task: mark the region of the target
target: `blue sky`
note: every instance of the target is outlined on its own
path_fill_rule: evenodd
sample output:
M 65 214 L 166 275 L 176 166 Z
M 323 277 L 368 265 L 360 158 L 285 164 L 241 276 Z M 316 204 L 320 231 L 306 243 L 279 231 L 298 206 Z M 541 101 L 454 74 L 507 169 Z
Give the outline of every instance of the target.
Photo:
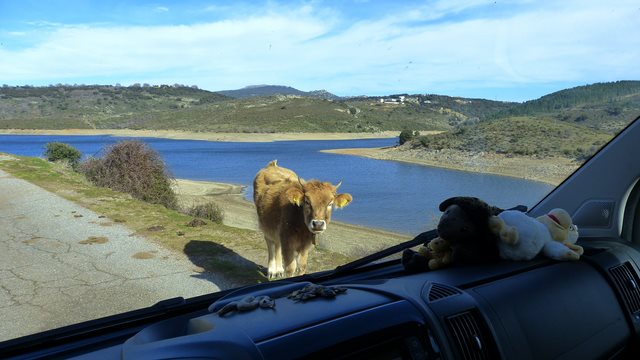
M 81 84 L 116 84 L 129 85 L 135 83 L 196 85 L 209 91 L 234 89 L 256 84 L 289 85 L 305 91 L 324 89 L 339 95 L 379 95 L 399 93 L 429 93 L 514 101 L 530 100 L 564 88 L 597 82 L 640 79 L 640 4 L 637 0 L 491 1 L 474 0 L 424 1 L 134 1 L 0 1 L 0 84 L 18 85 Z

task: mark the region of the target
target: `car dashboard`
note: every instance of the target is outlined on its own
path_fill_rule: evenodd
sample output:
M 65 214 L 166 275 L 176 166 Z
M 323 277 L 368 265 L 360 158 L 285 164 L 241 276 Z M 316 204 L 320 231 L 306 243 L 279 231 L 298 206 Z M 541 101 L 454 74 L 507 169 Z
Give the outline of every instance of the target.
M 228 313 L 222 316 L 214 312 L 202 311 L 170 318 L 150 325 L 118 344 L 91 350 L 79 348 L 65 356 L 80 359 L 281 359 L 306 358 L 345 359 L 548 359 L 624 358 L 636 354 L 640 322 L 639 253 L 636 247 L 614 239 L 591 239 L 582 243 L 586 254 L 577 262 L 560 262 L 541 259 L 524 262 L 502 262 L 490 265 L 457 267 L 414 274 L 405 273 L 400 264 L 393 263 L 323 281 L 322 286 L 342 286 L 347 290 L 331 298 L 313 298 L 301 302 L 287 296 L 311 283 L 307 281 L 279 281 L 230 293 L 212 306 L 214 310 L 248 295 L 268 295 L 275 300 L 275 307 Z

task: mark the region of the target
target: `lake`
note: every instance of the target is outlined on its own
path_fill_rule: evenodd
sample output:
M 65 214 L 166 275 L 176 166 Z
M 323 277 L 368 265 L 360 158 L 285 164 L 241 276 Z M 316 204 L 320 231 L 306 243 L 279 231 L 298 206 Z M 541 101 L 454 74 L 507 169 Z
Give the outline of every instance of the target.
M 279 165 L 293 170 L 304 179 L 314 178 L 335 183 L 343 181 L 339 192 L 348 192 L 355 198 L 350 205 L 334 212 L 334 220 L 373 227 L 411 235 L 433 228 L 440 215 L 437 205 L 445 199 L 454 196 L 476 196 L 493 205 L 506 208 L 521 204 L 531 207 L 544 197 L 554 187 L 544 183 L 487 174 L 475 173 L 346 155 L 322 153 L 323 149 L 394 146 L 398 139 L 333 140 L 327 141 L 283 141 L 263 143 L 229 142 L 218 142 L 153 138 L 138 138 L 159 152 L 173 175 L 178 178 L 234 183 L 246 186 L 246 198 L 251 199 L 251 185 L 256 172 L 270 161 L 277 158 Z M 0 152 L 29 156 L 42 156 L 47 142 L 61 142 L 70 144 L 82 152 L 84 156 L 100 156 L 102 147 L 126 139 L 112 136 L 60 136 L 28 135 L 0 135 Z

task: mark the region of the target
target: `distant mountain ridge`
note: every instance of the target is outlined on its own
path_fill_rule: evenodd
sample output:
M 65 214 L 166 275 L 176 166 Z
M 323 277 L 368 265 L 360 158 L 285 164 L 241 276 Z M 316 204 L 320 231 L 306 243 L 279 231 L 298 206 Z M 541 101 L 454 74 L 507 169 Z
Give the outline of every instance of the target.
M 245 98 L 269 96 L 280 95 L 292 95 L 306 97 L 310 97 L 328 100 L 336 100 L 341 98 L 325 90 L 318 90 L 306 92 L 289 86 L 277 85 L 251 85 L 240 89 L 232 90 L 227 90 L 217 91 L 217 93 L 234 98 L 245 99 Z
M 615 133 L 640 114 L 640 81 L 621 81 L 582 86 L 564 90 L 524 103 L 507 102 L 429 94 L 392 94 L 385 96 L 338 97 L 324 90 L 305 92 L 288 86 L 268 85 L 257 85 L 227 92 L 215 92 L 199 89 L 195 86 L 134 84 L 130 86 L 92 85 L 0 86 L 0 129 L 71 129 L 75 128 L 114 129 L 155 129 L 224 132 L 367 132 L 413 130 L 436 130 L 454 133 L 461 129 L 471 134 L 481 131 L 492 136 L 510 129 L 522 128 L 526 125 L 546 124 L 560 133 L 575 132 L 576 126 L 587 128 L 597 132 Z M 459 135 L 447 140 L 442 137 L 450 146 L 453 140 L 467 145 Z M 512 147 L 499 145 L 496 151 L 511 151 Z M 488 122 L 502 125 L 488 127 Z M 506 134 L 506 138 L 512 137 L 516 132 Z

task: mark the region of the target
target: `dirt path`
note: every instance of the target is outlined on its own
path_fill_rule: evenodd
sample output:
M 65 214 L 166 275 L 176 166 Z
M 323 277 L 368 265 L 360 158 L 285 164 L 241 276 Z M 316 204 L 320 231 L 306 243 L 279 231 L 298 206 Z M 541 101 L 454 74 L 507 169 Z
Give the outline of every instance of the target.
M 224 280 L 213 275 L 198 272 L 195 265 L 182 254 L 169 251 L 133 234 L 126 228 L 28 182 L 17 179 L 0 170 L 0 321 L 3 325 L 0 334 L 0 341 L 50 329 L 153 305 L 160 300 L 180 296 L 187 298 L 217 291 L 226 287 Z

